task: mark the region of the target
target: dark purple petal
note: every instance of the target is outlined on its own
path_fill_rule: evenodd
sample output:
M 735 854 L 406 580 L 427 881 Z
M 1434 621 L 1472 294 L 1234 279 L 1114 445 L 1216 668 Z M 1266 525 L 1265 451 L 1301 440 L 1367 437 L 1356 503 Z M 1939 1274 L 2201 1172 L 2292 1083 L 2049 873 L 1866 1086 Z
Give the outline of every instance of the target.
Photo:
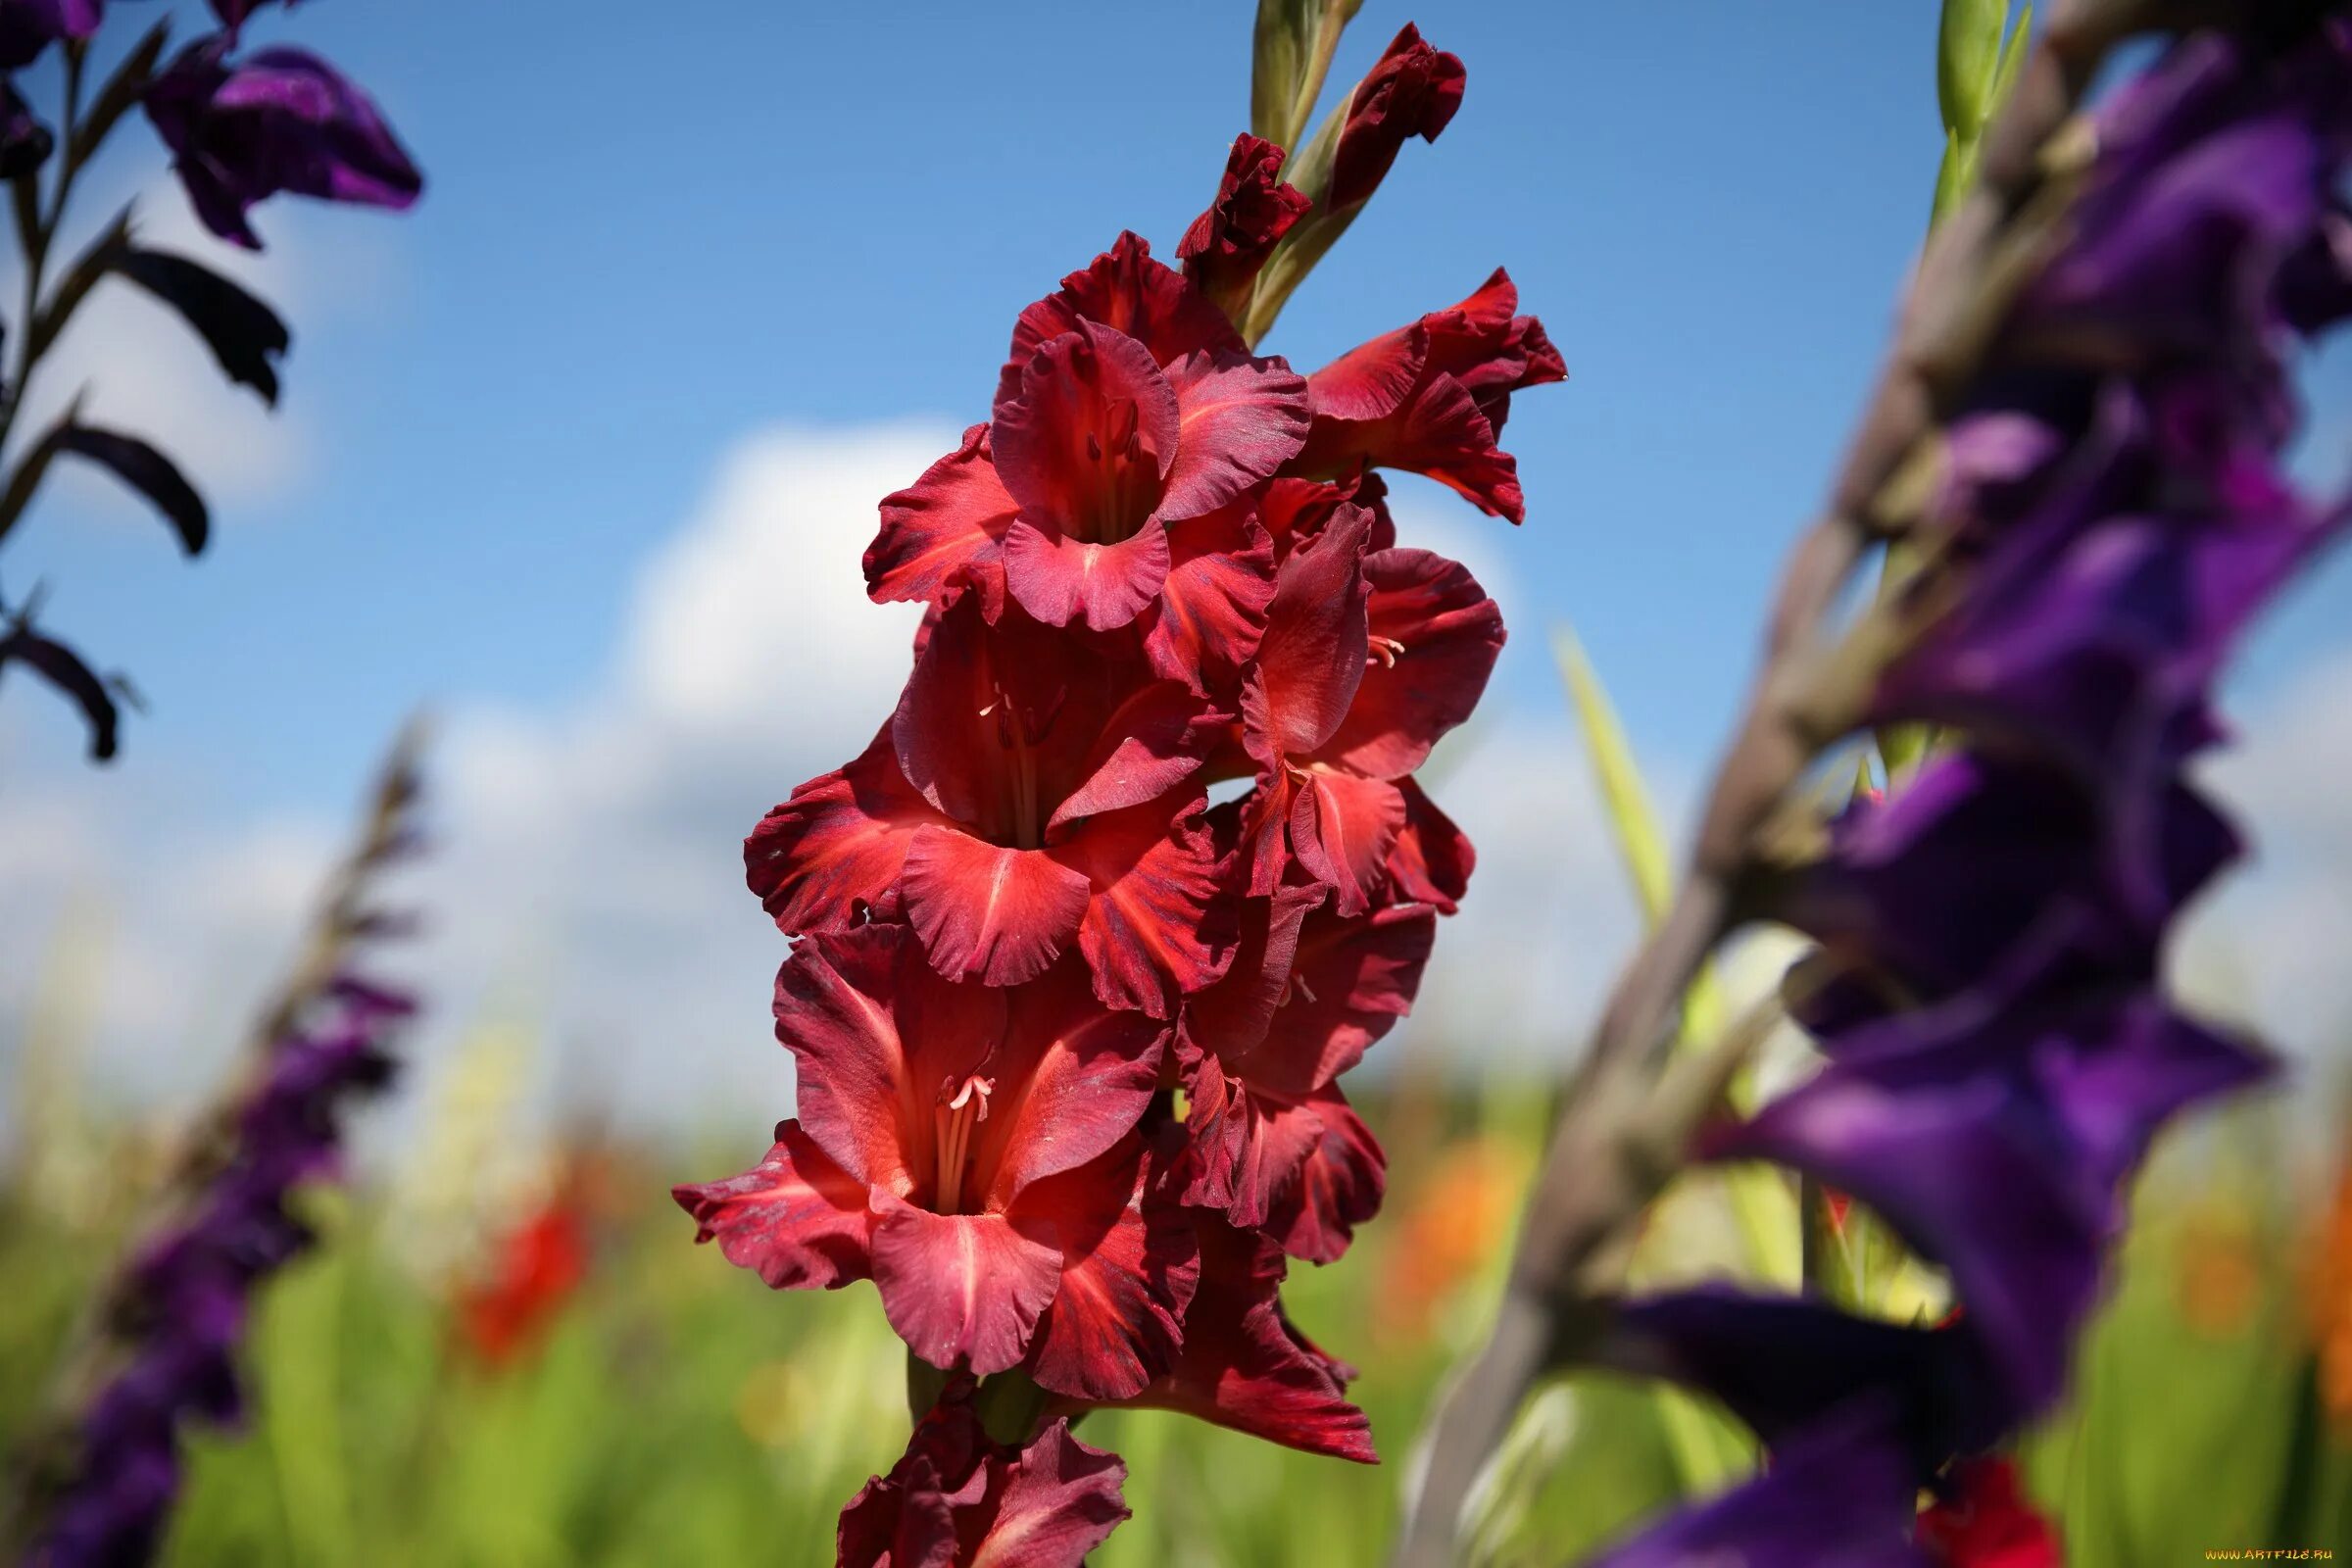
M 174 155 L 174 166 L 200 219 L 218 235 L 249 248 L 261 247 L 245 217 L 252 206 L 281 192 L 345 203 L 406 210 L 421 191 L 423 179 L 371 100 L 326 63 L 303 51 L 280 48 L 261 51 L 233 66 L 225 57 L 230 42 L 223 34 L 200 42 L 181 54 L 149 87 L 145 101 L 150 118 Z
M 50 44 L 65 39 L 86 39 L 95 31 L 102 18 L 103 0 L 0 0 L 0 71 L 15 72 L 31 64 Z

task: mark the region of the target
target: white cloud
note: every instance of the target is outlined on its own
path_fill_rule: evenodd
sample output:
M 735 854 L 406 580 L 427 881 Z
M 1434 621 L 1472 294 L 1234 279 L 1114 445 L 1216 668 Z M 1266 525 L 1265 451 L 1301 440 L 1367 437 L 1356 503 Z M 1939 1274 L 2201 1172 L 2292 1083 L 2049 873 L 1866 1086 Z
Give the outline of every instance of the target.
M 2252 843 L 2250 862 L 2198 909 L 2183 931 L 2179 968 L 2188 998 L 2220 1013 L 2253 1023 L 2285 1055 L 2314 1063 L 2322 1074 L 2340 1073 L 2352 1054 L 2352 803 L 2345 786 L 2352 770 L 2352 654 L 2339 653 L 2307 670 L 2241 723 L 2241 742 L 2206 768 L 2206 779 Z M 2323 1075 L 2317 1088 L 2340 1090 Z

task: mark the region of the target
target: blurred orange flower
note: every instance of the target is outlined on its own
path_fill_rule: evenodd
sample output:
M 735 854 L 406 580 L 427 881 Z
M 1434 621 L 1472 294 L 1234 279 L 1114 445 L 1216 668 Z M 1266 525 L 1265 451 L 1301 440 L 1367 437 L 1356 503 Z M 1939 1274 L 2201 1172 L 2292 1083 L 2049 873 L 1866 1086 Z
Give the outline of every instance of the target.
M 1375 1332 L 1390 1343 L 1416 1340 L 1427 1334 L 1432 1317 L 1451 1292 L 1476 1273 L 1500 1243 L 1515 1212 L 1525 1169 L 1523 1157 L 1511 1147 L 1494 1139 L 1475 1138 L 1446 1149 L 1407 1212 L 1385 1258 L 1385 1279 L 1379 1301 Z
M 2348 1152 L 2314 1250 L 2311 1301 L 2320 1394 L 2325 1408 L 2338 1426 L 2352 1433 L 2352 1148 Z

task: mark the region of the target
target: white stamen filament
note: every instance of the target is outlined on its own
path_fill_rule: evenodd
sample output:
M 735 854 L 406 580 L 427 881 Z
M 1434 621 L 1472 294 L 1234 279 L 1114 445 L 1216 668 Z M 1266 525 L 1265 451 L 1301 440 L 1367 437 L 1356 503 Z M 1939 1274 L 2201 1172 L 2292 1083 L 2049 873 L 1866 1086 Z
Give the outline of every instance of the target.
M 986 1118 L 988 1097 L 993 1091 L 993 1082 L 975 1076 L 965 1079 L 954 1097 L 935 1106 L 935 1211 L 948 1215 L 957 1212 L 973 1126 Z

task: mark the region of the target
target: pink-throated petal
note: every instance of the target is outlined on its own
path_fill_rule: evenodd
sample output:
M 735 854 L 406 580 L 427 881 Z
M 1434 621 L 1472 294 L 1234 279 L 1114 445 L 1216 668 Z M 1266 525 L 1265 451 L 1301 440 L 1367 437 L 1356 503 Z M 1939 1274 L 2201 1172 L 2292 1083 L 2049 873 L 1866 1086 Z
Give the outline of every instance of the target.
M 1135 1011 L 1108 1010 L 1096 1002 L 1085 962 L 1071 954 L 1037 980 L 1008 993 L 1009 1015 L 1004 1039 L 986 1069 L 995 1084 L 986 1114 L 973 1132 L 972 1165 L 991 1205 L 1002 1209 L 1017 1200 L 1031 1183 L 1093 1161 L 1129 1134 L 1143 1115 L 1159 1084 L 1167 1027 Z
M 787 1121 L 777 1126 L 773 1148 L 756 1168 L 737 1176 L 705 1184 L 682 1184 L 672 1189 L 672 1197 L 697 1223 L 697 1242 L 717 1241 L 727 1261 L 753 1270 L 773 1289 L 833 1289 L 869 1276 L 869 1222 L 866 1186 L 837 1166 L 804 1134 L 798 1122 Z
M 870 926 L 854 932 L 807 937 L 778 971 L 773 1007 L 778 1038 L 795 1054 L 801 1125 L 829 1156 L 861 1182 L 904 1196 L 931 1172 L 935 1106 L 979 1071 L 1007 1026 L 1004 994 L 979 986 L 953 984 L 932 971 L 912 934 L 899 926 Z
M 1198 1280 L 1198 1244 L 1193 1225 L 1179 1209 L 1155 1203 L 1148 1215 L 1143 1200 L 1145 1172 L 1140 1139 L 1089 1165 L 1032 1185 L 1009 1213 L 1017 1228 L 1044 1220 L 1061 1253 L 1061 1286 L 1038 1327 L 1028 1368 L 1039 1385 L 1057 1394 L 1094 1400 L 1130 1398 L 1172 1365 L 1181 1340 L 1180 1322 Z
M 1318 1092 L 1299 1107 L 1312 1119 L 1315 1137 L 1265 1217 L 1266 1230 L 1289 1255 L 1319 1263 L 1334 1262 L 1348 1250 L 1355 1227 L 1377 1214 L 1385 1191 L 1386 1163 L 1384 1151 L 1335 1084 Z
M 1056 805 L 1047 826 L 1049 841 L 1057 841 L 1069 825 L 1083 818 L 1157 800 L 1199 771 L 1203 755 L 1216 736 L 1198 695 L 1176 682 L 1162 680 L 1139 687 L 1103 721 L 1096 751 L 1080 764 L 1085 781 Z
M 1071 330 L 1043 342 L 1021 372 L 1014 395 L 1000 400 L 993 415 L 991 444 L 998 474 L 1026 521 L 1043 530 L 1086 540 L 1114 541 L 1132 534 L 1156 509 L 1179 445 L 1180 429 L 1177 396 L 1146 346 L 1114 328 L 1083 320 Z
M 1004 561 L 1007 590 L 1025 611 L 1047 624 L 1060 626 L 1079 621 L 1100 632 L 1127 625 L 1156 599 L 1171 567 L 1171 548 L 1165 529 L 1156 519 L 1145 521 L 1133 535 L 1113 543 L 1085 542 L 1063 533 L 1048 533 L 1024 521 L 1012 525 L 1004 540 Z
M 1056 852 L 1004 848 L 973 837 L 956 827 L 933 825 L 916 831 L 906 853 L 902 886 L 906 916 L 921 937 L 933 967 L 952 979 L 977 978 L 987 986 L 1014 985 L 1040 974 L 1061 951 L 1089 909 L 1089 878 L 1059 862 Z
M 988 424 L 969 426 L 957 450 L 935 462 L 911 486 L 886 497 L 880 505 L 880 529 L 862 557 L 869 597 L 878 602 L 938 600 L 957 576 L 996 572 L 1003 539 L 1016 516 L 1016 507 L 997 475 L 989 451 Z M 991 601 L 1001 604 L 1001 589 Z
M 1199 516 L 1215 510 L 1280 469 L 1304 445 L 1310 418 L 1306 382 L 1281 361 L 1231 353 L 1196 353 L 1168 366 L 1167 378 L 1176 398 L 1180 437 L 1159 504 L 1159 515 L 1168 522 Z
M 1061 1259 L 1045 1224 L 1020 1232 L 1002 1214 L 934 1214 L 879 1191 L 871 1198 L 877 1218 L 871 1243 L 872 1268 L 889 1323 L 916 1355 L 935 1366 L 952 1370 L 963 1365 L 983 1376 L 1010 1367 L 1022 1359 L 1038 1319 L 1058 1289 Z
M 1340 729 L 1365 671 L 1368 589 L 1362 572 L 1362 549 L 1371 514 L 1360 508 L 1341 507 L 1310 544 L 1294 551 L 1280 569 L 1255 662 L 1264 696 L 1260 745 L 1272 753 L 1302 757 L 1312 753 Z
M 1231 911 L 1218 876 L 1218 860 L 1198 795 L 1190 801 L 1163 800 L 1086 819 L 1049 853 L 1085 877 L 1094 891 L 1079 932 L 1080 947 L 1094 975 L 1095 993 L 1106 1007 L 1141 1010 L 1156 1018 L 1168 1018 L 1179 995 L 1200 989 L 1221 973 L 1232 949 Z
M 1201 1257 L 1200 1285 L 1184 1320 L 1184 1342 L 1175 1367 L 1128 1403 L 1176 1410 L 1292 1447 L 1367 1463 L 1378 1462 L 1365 1414 L 1346 1398 L 1343 1370 L 1295 1330 L 1281 1312 L 1277 1293 L 1286 1269 L 1279 1247 L 1204 1213 L 1197 1214 Z
M 1345 722 L 1315 756 L 1353 773 L 1396 780 L 1419 767 L 1438 739 L 1468 718 L 1484 691 L 1505 637 L 1499 610 L 1463 565 L 1417 549 L 1391 549 L 1365 557 L 1368 635 L 1373 655 Z
M 1398 901 L 1428 904 L 1446 915 L 1455 912 L 1477 861 L 1472 843 L 1410 777 L 1397 781 L 1405 806 L 1405 821 L 1388 858 L 1387 876 L 1391 896 Z
M 900 876 L 909 843 L 920 828 L 946 819 L 909 785 L 902 772 L 887 724 L 863 753 L 845 767 L 798 787 L 788 801 L 772 808 L 745 842 L 747 882 L 778 926 L 790 934 L 847 929 L 867 918 L 890 919 L 898 913 Z
M 1171 564 L 1145 640 L 1145 655 L 1154 672 L 1203 692 L 1230 691 L 1242 665 L 1256 653 L 1275 587 L 1272 542 L 1246 500 L 1185 522 L 1169 532 Z
M 1058 292 L 1024 309 L 1017 322 L 997 394 L 999 402 L 1017 392 L 1020 373 L 1043 343 L 1087 321 L 1098 321 L 1145 344 L 1157 364 L 1167 366 L 1199 350 L 1244 352 L 1247 346 L 1222 310 L 1175 271 L 1151 257 L 1148 243 L 1131 232 L 1122 232 L 1110 250 L 1063 279 Z
M 1292 853 L 1298 864 L 1319 881 L 1332 888 L 1337 911 L 1348 916 L 1364 912 L 1381 890 L 1385 863 L 1404 823 L 1404 800 L 1394 783 L 1318 768 L 1297 776 L 1289 826 Z

